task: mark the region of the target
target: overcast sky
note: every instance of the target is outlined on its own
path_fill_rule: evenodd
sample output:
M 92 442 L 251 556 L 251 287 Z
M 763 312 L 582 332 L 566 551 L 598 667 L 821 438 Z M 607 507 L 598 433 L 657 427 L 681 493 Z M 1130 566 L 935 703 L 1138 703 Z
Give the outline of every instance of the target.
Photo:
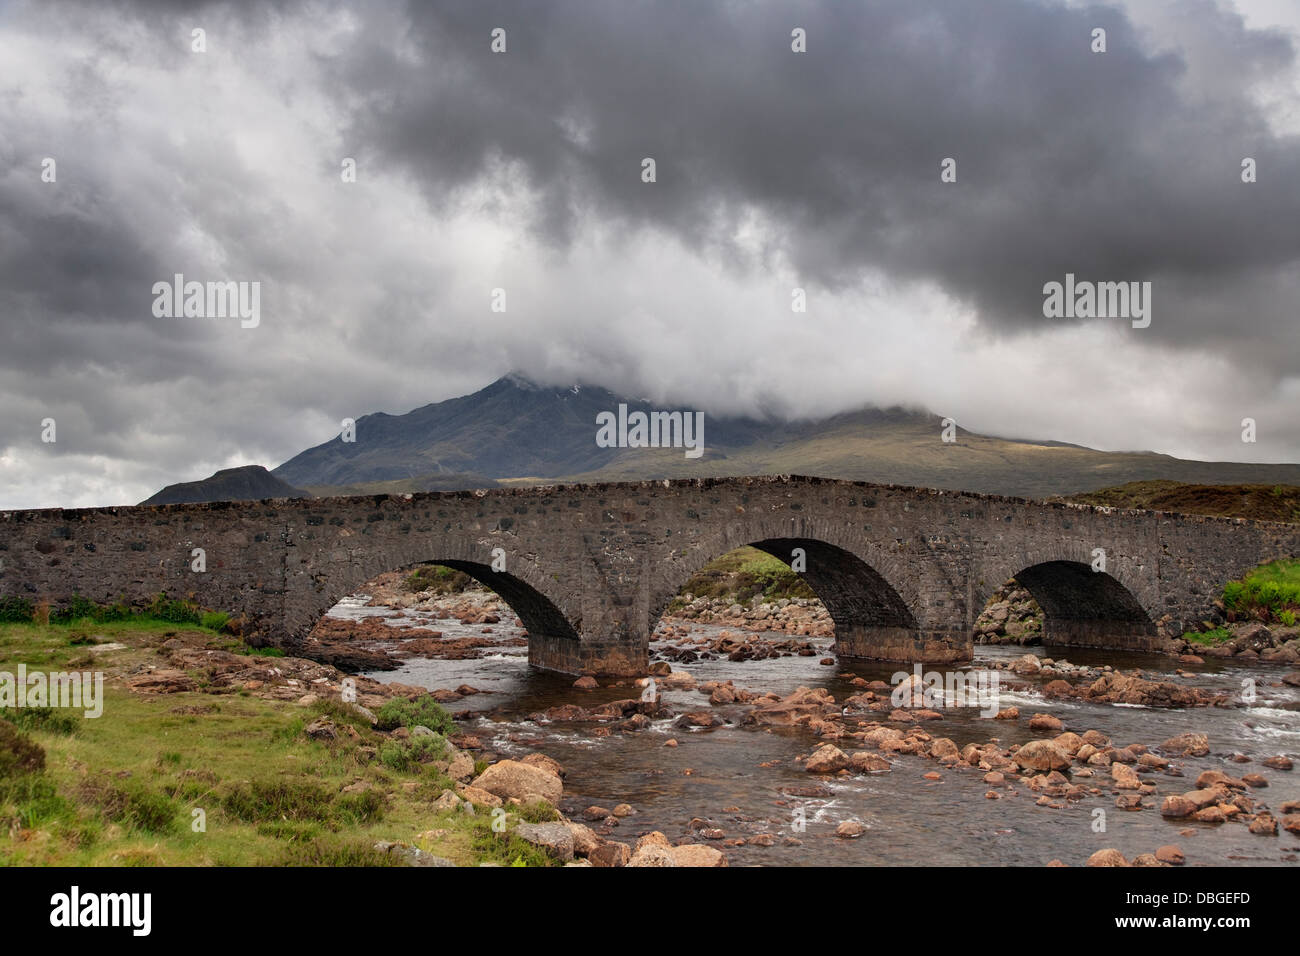
M 0 508 L 134 503 L 167 484 L 248 462 L 273 466 L 337 433 L 342 417 L 410 408 L 474 391 L 513 369 L 546 383 L 586 382 L 712 413 L 826 414 L 874 403 L 920 405 L 979 432 L 1236 461 L 1300 461 L 1300 5 L 1288 0 L 1133 0 L 1115 5 L 1019 0 L 927 2 L 543 2 L 336 3 L 0 2 Z M 1151 281 L 1151 323 L 1044 318 L 1042 286 L 1069 273 L 1091 281 Z M 153 285 L 178 273 L 191 280 L 260 282 L 261 320 L 155 317 Z M 792 288 L 807 290 L 807 313 L 791 312 Z M 1258 182 L 1242 183 L 1242 158 L 1256 160 Z M 957 182 L 941 183 L 941 161 L 956 159 Z M 1240 441 L 1245 417 L 1257 420 L 1258 442 Z M 506 313 L 490 311 L 492 289 L 506 289 Z M 642 158 L 655 158 L 657 182 L 642 182 Z M 806 53 L 791 51 L 793 28 L 806 29 Z M 1093 29 L 1106 30 L 1106 53 L 1091 52 Z M 493 28 L 505 29 L 506 52 L 491 51 Z M 56 442 L 41 441 L 45 418 L 56 420 Z M 343 182 L 343 159 L 356 160 L 356 182 Z M 55 159 L 55 182 L 42 181 L 44 159 Z

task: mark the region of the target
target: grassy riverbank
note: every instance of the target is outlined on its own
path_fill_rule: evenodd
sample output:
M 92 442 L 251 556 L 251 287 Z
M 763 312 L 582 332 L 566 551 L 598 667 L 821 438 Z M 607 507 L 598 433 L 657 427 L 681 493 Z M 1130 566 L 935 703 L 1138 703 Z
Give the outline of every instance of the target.
M 1214 647 L 1237 639 L 1244 625 L 1254 623 L 1294 634 L 1300 614 L 1300 560 L 1288 559 L 1266 563 L 1249 572 L 1241 579 L 1228 582 L 1224 587 L 1219 604 L 1222 608 L 1222 617 L 1230 626 L 1203 627 L 1200 631 L 1189 631 L 1183 634 L 1184 639 L 1201 646 Z
M 1297 614 L 1300 610 L 1300 560 L 1279 560 L 1263 565 L 1248 573 L 1242 580 L 1229 582 L 1224 588 L 1223 601 L 1226 610 L 1233 616 L 1253 617 L 1266 623 L 1275 623 L 1293 627 L 1297 625 Z
M 126 678 L 157 662 L 163 642 L 179 638 L 224 651 L 232 643 L 229 637 L 158 621 L 133 620 L 100 624 L 89 639 L 73 624 L 0 624 L 0 669 L 105 671 L 103 715 L 90 720 L 74 709 L 11 708 L 0 713 L 9 726 L 0 731 L 0 749 L 27 755 L 26 766 L 0 759 L 0 865 L 392 865 L 400 858 L 374 848 L 380 842 L 407 844 L 460 864 L 547 865 L 545 854 L 510 835 L 493 833 L 488 812 L 434 811 L 430 805 L 453 784 L 439 755 L 447 747 L 444 737 L 409 737 L 398 727 L 417 720 L 451 729 L 450 719 L 429 700 L 379 711 L 380 726 L 333 698 L 306 703 L 262 698 L 246 690 L 203 685 L 204 673 L 192 671 L 194 691 L 152 694 L 133 691 Z M 339 731 L 334 739 L 314 739 L 304 731 L 318 717 L 326 717 Z M 40 747 L 43 767 L 33 767 L 31 743 Z

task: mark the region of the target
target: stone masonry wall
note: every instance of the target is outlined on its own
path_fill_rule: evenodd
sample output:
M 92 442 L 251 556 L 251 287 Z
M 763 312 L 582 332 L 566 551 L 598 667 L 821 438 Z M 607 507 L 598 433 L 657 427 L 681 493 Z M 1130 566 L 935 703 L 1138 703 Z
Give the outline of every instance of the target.
M 1124 587 L 1148 620 L 1107 629 L 1090 609 L 1086 580 L 1059 603 L 1056 631 L 1088 643 L 1137 648 L 1161 621 L 1170 632 L 1203 616 L 1223 584 L 1264 560 L 1300 554 L 1300 532 L 1290 525 L 1038 503 L 1000 497 L 797 477 L 763 477 L 521 488 L 474 492 L 0 513 L 0 594 L 63 602 L 76 593 L 97 601 L 147 601 L 161 591 L 244 617 L 254 638 L 292 646 L 338 600 L 380 573 L 426 561 L 452 561 L 503 593 L 530 632 L 530 659 L 537 665 L 572 673 L 642 673 L 652 626 L 689 576 L 712 559 L 744 544 L 764 543 L 774 553 L 805 549 L 808 578 L 834 618 L 841 655 L 941 661 L 969 658 L 974 620 L 997 585 L 1032 566 L 1054 562 L 1092 563 L 1094 548 L 1105 549 L 1107 574 Z M 194 548 L 205 550 L 206 572 L 190 570 Z M 493 549 L 504 551 L 505 572 L 492 571 Z

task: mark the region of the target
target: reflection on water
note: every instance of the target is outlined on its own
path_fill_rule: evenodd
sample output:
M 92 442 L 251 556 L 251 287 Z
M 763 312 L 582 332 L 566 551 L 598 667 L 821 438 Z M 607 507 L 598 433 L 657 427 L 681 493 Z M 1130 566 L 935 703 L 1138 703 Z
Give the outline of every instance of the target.
M 571 678 L 529 668 L 525 647 L 504 647 L 473 660 L 408 659 L 398 670 L 368 676 L 436 689 L 469 684 L 483 692 L 453 706 L 470 713 L 460 724 L 501 755 L 516 756 L 540 749 L 567 768 L 564 806 L 568 809 L 629 803 L 637 810 L 608 836 L 627 842 L 655 828 L 674 840 L 689 833 L 688 822 L 700 817 L 733 838 L 768 832 L 777 838 L 774 846 L 722 846 L 732 865 L 902 865 L 916 863 L 964 865 L 1043 864 L 1054 858 L 1079 866 L 1097 849 L 1114 846 L 1130 857 L 1168 843 L 1180 844 L 1190 864 L 1284 865 L 1300 854 L 1300 837 L 1284 832 L 1279 837 L 1253 836 L 1243 824 L 1212 825 L 1162 820 L 1156 808 L 1135 812 L 1116 809 L 1105 770 L 1085 782 L 1104 792 L 1058 810 L 1035 806 L 1036 795 L 1021 785 L 1018 795 L 988 801 L 981 771 L 951 771 L 921 757 L 899 756 L 888 773 L 825 780 L 806 773 L 793 759 L 814 749 L 818 741 L 806 732 L 741 728 L 744 705 L 712 707 L 729 725 L 706 731 L 685 731 L 659 719 L 646 731 L 595 736 L 596 723 L 532 722 L 528 716 L 565 702 L 591 705 L 637 695 L 627 684 L 584 693 L 573 689 Z M 1279 669 L 1222 659 L 1188 667 L 1164 657 L 1047 648 L 1035 652 L 1089 665 L 1148 669 L 1153 679 L 1178 680 L 1237 695 L 1246 679 L 1254 680 L 1259 697 L 1253 706 L 1172 711 L 1043 698 L 1036 678 L 1025 678 L 1026 690 L 1002 691 L 1001 706 L 1020 706 L 1021 721 L 993 721 L 973 709 L 948 709 L 943 720 L 925 723 L 926 732 L 963 744 L 997 739 L 1004 746 L 1030 739 L 1026 718 L 1034 712 L 1053 713 L 1075 732 L 1097 729 L 1121 746 L 1131 743 L 1155 744 L 1180 732 L 1208 733 L 1212 751 L 1207 757 L 1180 760 L 1185 776 L 1144 775 L 1163 795 L 1192 789 L 1198 772 L 1215 767 L 1232 775 L 1261 771 L 1271 787 L 1252 793 L 1273 808 L 1300 797 L 1300 773 L 1264 769 L 1258 761 L 1279 753 L 1300 757 L 1300 690 L 1279 684 Z M 698 680 L 733 680 L 738 687 L 786 694 L 800 686 L 823 687 L 840 701 L 860 690 L 838 675 L 847 669 L 817 663 L 832 642 L 814 639 L 819 655 L 742 662 L 698 660 L 684 667 Z M 434 626 L 448 638 L 481 636 L 482 626 L 432 619 L 421 611 L 363 607 L 365 598 L 352 598 L 330 613 L 342 617 L 400 614 L 388 620 L 400 642 L 402 628 L 415 624 Z M 710 708 L 706 697 L 695 691 L 666 691 L 663 698 L 676 713 Z M 975 666 L 1021 656 L 1024 648 L 978 647 Z M 889 681 L 899 664 L 853 665 L 853 675 Z M 834 837 L 835 826 L 847 818 L 863 822 L 868 832 L 856 841 Z M 517 638 L 521 630 L 504 622 L 491 628 L 496 639 Z M 792 796 L 783 789 L 823 786 L 819 796 Z M 1106 810 L 1106 833 L 1094 832 L 1093 810 Z M 692 636 L 711 636 L 721 629 L 696 624 Z M 1226 761 L 1235 751 L 1253 759 L 1249 765 Z M 802 833 L 793 828 L 797 808 L 807 822 Z M 929 782 L 922 775 L 938 768 L 943 779 Z M 669 736 L 679 740 L 676 749 L 663 746 Z M 1195 676 L 1180 679 L 1175 666 Z

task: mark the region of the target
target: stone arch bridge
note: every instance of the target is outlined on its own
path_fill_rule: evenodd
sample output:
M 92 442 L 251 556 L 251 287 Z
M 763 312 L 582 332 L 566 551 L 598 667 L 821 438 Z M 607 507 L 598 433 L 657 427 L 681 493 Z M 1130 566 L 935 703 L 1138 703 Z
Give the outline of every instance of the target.
M 984 495 L 791 476 L 533 487 L 484 491 L 0 513 L 0 595 L 62 602 L 77 594 L 98 601 L 145 601 L 162 591 L 243 617 L 253 641 L 293 648 L 337 601 L 382 572 L 433 561 L 464 571 L 499 592 L 529 632 L 529 659 L 536 666 L 568 673 L 624 675 L 645 673 L 650 635 L 661 614 L 695 570 L 734 548 L 751 544 L 789 562 L 796 547 L 806 552 L 806 580 L 825 604 L 835 624 L 836 651 L 842 657 L 939 663 L 970 659 L 974 621 L 995 589 L 1014 575 L 1044 607 L 1046 643 L 1147 651 L 1206 614 L 1223 584 L 1263 561 L 1300 554 L 1300 529 L 1290 525 L 1151 512 L 1129 512 Z M 191 570 L 196 547 L 204 550 L 206 571 Z M 1105 572 L 1091 570 L 1097 548 L 1105 552 Z M 504 555 L 505 571 L 492 570 L 494 549 Z

